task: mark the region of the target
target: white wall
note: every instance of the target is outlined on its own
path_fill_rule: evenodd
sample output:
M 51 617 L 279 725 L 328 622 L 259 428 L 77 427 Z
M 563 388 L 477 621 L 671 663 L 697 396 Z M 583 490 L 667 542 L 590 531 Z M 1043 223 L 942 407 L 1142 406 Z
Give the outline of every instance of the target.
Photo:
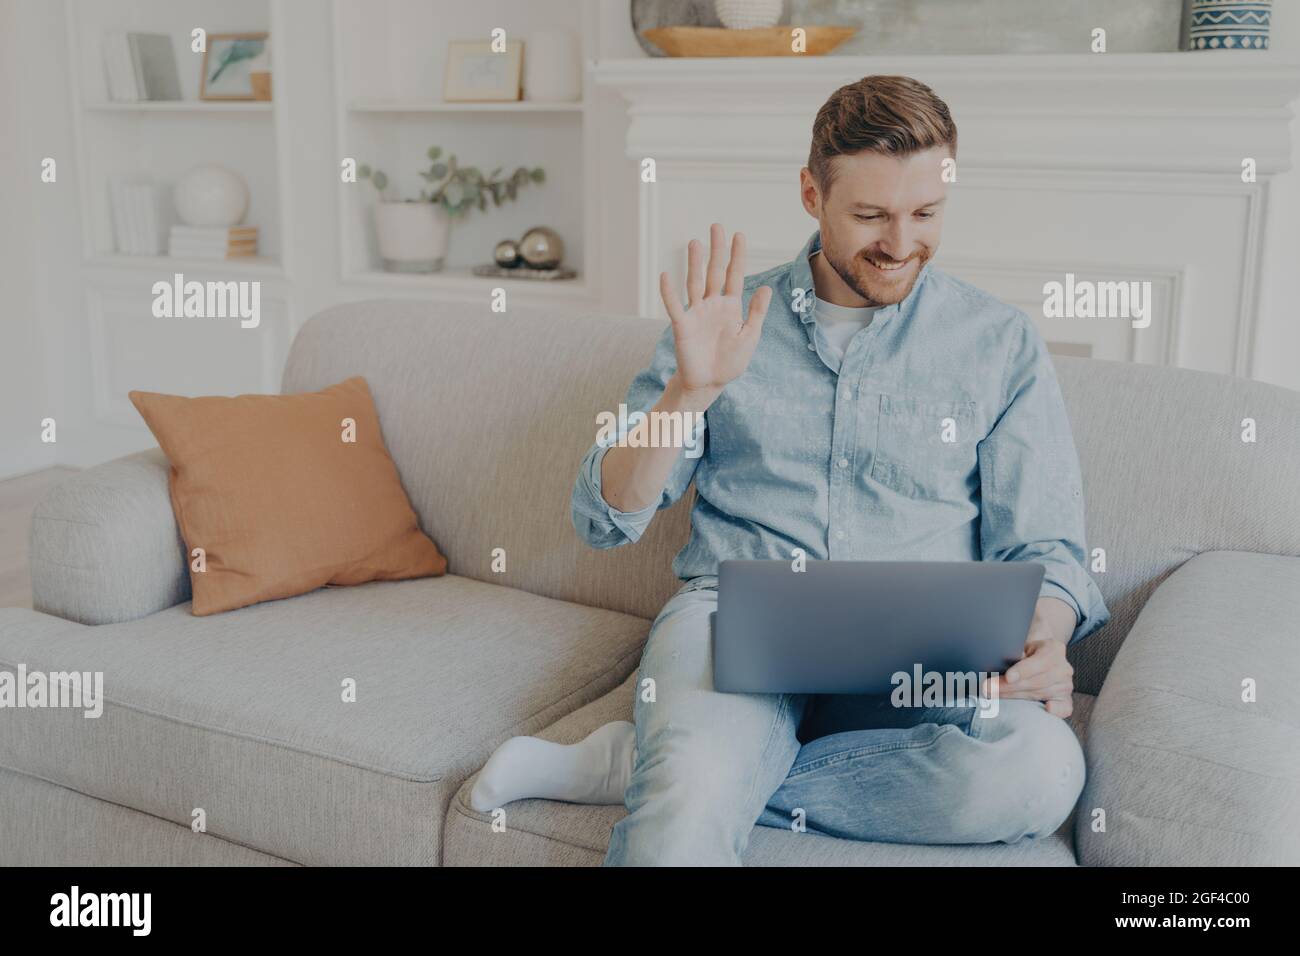
M 1292 169 L 1276 178 L 1272 189 L 1264 250 L 1261 296 L 1261 320 L 1256 339 L 1256 378 L 1300 391 L 1300 234 L 1300 98 L 1292 104 Z M 1270 42 L 1274 50 L 1300 57 L 1300 2 L 1275 2 Z
M 70 194 L 67 185 L 75 180 L 75 169 L 67 161 L 66 139 L 48 130 L 42 120 L 52 104 L 59 104 L 67 86 L 41 69 L 41 60 L 58 43 L 58 21 L 47 16 L 33 0 L 0 2 L 0 208 L 5 228 L 0 231 L 0 289 L 4 293 L 0 311 L 0 476 L 19 474 L 54 465 L 60 446 L 41 442 L 41 420 L 55 418 L 59 443 L 70 436 L 65 412 L 61 307 L 58 240 L 67 232 Z M 56 158 L 56 182 L 41 183 L 42 159 L 47 156 Z
M 76 181 L 64 4 L 50 0 L 0 0 L 0 190 L 7 226 L 0 262 L 5 301 L 0 327 L 0 476 L 32 470 L 55 460 L 83 467 L 154 443 L 141 423 L 109 424 L 96 411 L 81 260 L 81 202 Z M 284 68 L 276 73 L 277 94 L 288 106 L 284 161 L 292 172 L 283 201 L 282 243 L 291 278 L 287 294 L 290 332 L 315 311 L 336 302 L 369 297 L 375 290 L 339 283 L 337 172 L 331 29 L 327 4 L 318 0 L 275 0 L 273 26 Z M 598 293 L 590 309 L 629 313 L 637 310 L 638 179 L 635 164 L 625 156 L 626 110 L 617 92 L 598 87 L 594 91 L 595 168 L 587 186 L 598 200 L 597 242 L 603 253 Z M 1270 201 L 1260 294 L 1264 318 L 1255 335 L 1256 374 L 1262 379 L 1300 389 L 1300 322 L 1295 320 L 1300 285 L 1300 170 L 1294 169 L 1276 179 Z M 629 24 L 627 0 L 602 0 L 596 54 L 605 59 L 641 56 Z M 1275 15 L 1274 48 L 1300 55 L 1300 11 L 1295 3 L 1278 3 Z M 39 444 L 39 420 L 47 415 L 57 417 L 59 442 L 54 450 Z M 42 186 L 38 180 L 40 156 L 60 158 L 58 185 Z M 1292 125 L 1300 157 L 1300 127 Z

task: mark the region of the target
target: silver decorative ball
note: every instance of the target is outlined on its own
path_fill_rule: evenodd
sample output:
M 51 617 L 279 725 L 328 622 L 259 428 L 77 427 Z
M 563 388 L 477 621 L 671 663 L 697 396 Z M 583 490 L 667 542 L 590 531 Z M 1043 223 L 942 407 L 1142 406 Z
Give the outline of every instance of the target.
M 503 239 L 496 244 L 493 253 L 495 263 L 501 268 L 514 268 L 520 264 L 520 257 L 517 243 L 511 239 Z
M 548 227 L 538 226 L 530 229 L 522 236 L 518 243 L 518 253 L 528 266 L 539 269 L 551 269 L 558 268 L 563 260 L 564 248 L 563 242 L 558 233 Z

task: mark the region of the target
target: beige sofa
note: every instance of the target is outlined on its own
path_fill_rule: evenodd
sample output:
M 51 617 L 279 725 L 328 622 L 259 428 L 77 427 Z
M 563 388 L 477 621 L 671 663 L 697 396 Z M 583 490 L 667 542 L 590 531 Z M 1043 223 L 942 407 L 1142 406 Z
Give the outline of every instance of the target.
M 335 588 L 200 619 L 189 614 L 185 559 L 168 498 L 166 461 L 156 449 L 86 470 L 58 486 L 38 506 L 31 535 L 35 610 L 0 609 L 0 669 L 103 670 L 106 706 L 98 720 L 67 710 L 0 710 L 0 864 L 597 864 L 624 809 L 534 801 L 512 803 L 500 832 L 465 799 L 475 773 L 499 742 L 519 733 L 572 742 L 607 720 L 631 718 L 633 677 L 651 620 L 678 584 L 668 567 L 688 534 L 690 495 L 658 517 L 639 544 L 601 552 L 584 547 L 570 525 L 569 497 L 579 460 L 594 439 L 597 411 L 615 409 L 664 327 L 654 320 L 516 312 L 505 317 L 462 306 L 382 301 L 338 306 L 308 321 L 292 345 L 282 390 L 313 391 L 358 373 L 369 379 L 389 447 L 424 528 L 450 558 L 450 574 L 439 578 Z M 1095 574 L 1114 617 L 1107 627 L 1072 649 L 1078 691 L 1072 725 L 1086 744 L 1089 778 L 1075 816 L 1052 837 L 1010 846 L 931 847 L 861 843 L 765 828 L 754 830 L 745 863 L 779 865 L 1300 863 L 1300 599 L 1300 394 L 1257 383 L 1192 372 L 1063 358 L 1057 362 L 1085 475 L 1089 547 L 1106 549 L 1106 571 Z M 1259 442 L 1240 442 L 1242 418 L 1256 419 Z M 341 703 L 340 680 L 357 680 L 357 702 Z M 494 548 L 506 549 L 505 573 L 491 570 Z M 1257 701 L 1242 702 L 1241 682 L 1257 682 Z M 202 808 L 205 832 L 190 827 Z

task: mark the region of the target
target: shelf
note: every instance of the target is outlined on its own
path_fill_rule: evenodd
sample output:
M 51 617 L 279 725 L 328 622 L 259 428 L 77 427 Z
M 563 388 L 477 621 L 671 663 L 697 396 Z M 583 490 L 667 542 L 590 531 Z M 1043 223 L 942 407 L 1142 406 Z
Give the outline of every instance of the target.
M 347 106 L 350 112 L 389 113 L 577 113 L 583 110 L 582 101 L 566 102 L 543 102 L 521 101 L 499 102 L 446 102 L 431 100 L 361 100 L 352 102 Z
M 85 265 L 90 268 L 123 269 L 157 272 L 187 272 L 204 273 L 219 272 L 223 274 L 283 278 L 283 264 L 277 259 L 264 256 L 218 259 L 133 255 L 111 253 L 92 256 L 85 260 Z
M 174 101 L 150 101 L 128 102 L 105 101 L 87 102 L 84 108 L 89 111 L 106 112 L 212 112 L 221 113 L 270 112 L 273 106 L 272 101 L 221 101 L 178 100 Z
M 474 275 L 467 266 L 430 273 L 392 273 L 376 270 L 369 270 L 347 274 L 343 278 L 346 283 L 426 290 L 473 291 L 487 291 L 495 287 L 502 287 L 512 291 L 523 291 L 550 296 L 588 297 L 594 294 L 581 275 L 569 280 L 536 280 Z

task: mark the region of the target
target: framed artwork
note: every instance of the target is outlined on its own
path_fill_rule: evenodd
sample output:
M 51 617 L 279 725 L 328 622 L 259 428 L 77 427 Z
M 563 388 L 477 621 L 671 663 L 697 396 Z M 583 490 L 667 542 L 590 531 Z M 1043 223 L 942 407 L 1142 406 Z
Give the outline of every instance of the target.
M 243 101 L 270 99 L 270 63 L 269 34 L 265 32 L 229 34 L 209 34 L 203 59 L 200 92 L 200 99 L 210 101 Z
M 516 101 L 520 99 L 523 41 L 508 41 L 504 52 L 493 52 L 488 41 L 454 41 L 449 44 L 444 82 L 444 100 L 454 102 Z

